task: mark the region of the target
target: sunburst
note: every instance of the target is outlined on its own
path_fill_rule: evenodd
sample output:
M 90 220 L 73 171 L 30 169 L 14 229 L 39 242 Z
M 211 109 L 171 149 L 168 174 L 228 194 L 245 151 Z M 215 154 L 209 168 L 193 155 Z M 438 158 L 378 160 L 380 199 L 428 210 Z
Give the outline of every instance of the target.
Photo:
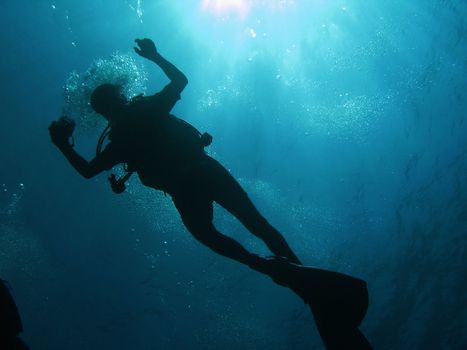
M 213 13 L 220 16 L 223 16 L 231 14 L 236 14 L 243 18 L 246 17 L 250 10 L 252 5 L 250 0 L 202 0 L 202 4 L 201 6 L 204 11 Z

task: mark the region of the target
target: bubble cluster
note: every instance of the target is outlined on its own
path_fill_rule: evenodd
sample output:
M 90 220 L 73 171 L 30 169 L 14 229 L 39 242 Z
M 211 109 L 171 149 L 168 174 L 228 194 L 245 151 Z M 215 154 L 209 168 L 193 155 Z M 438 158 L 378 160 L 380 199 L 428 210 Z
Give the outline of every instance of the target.
M 138 64 L 130 54 L 123 54 L 116 52 L 106 59 L 100 58 L 95 60 L 84 73 L 79 73 L 74 71 L 69 74 L 64 86 L 64 105 L 63 110 L 64 114 L 76 120 L 78 129 L 86 131 L 93 130 L 97 127 L 100 127 L 103 120 L 91 108 L 89 101 L 92 91 L 98 86 L 105 83 L 110 83 L 122 86 L 124 95 L 130 98 L 144 92 L 147 79 L 147 73 L 141 64 Z
M 128 4 L 131 9 L 135 12 L 139 19 L 142 24 L 143 22 L 142 18 L 144 13 L 142 4 L 142 0 L 136 0 L 134 5 L 130 3 Z
M 12 256 L 16 256 L 24 244 L 21 237 L 18 233 L 20 221 L 18 220 L 21 201 L 24 189 L 24 184 L 21 183 L 19 186 L 11 188 L 5 184 L 0 185 L 1 190 L 0 195 L 0 232 L 2 233 L 0 236 L 0 271 L 5 274 L 12 264 L 7 264 L 12 260 Z
M 392 101 L 393 97 L 392 94 L 371 96 L 351 96 L 342 94 L 339 103 L 333 106 L 322 105 L 318 104 L 314 105 L 304 104 L 302 107 L 303 110 L 301 114 L 307 119 L 305 129 L 307 134 L 310 132 L 316 132 L 323 133 L 341 140 L 350 140 L 354 141 L 358 140 L 362 141 L 371 132 L 373 124 L 378 122 Z
M 23 183 L 20 183 L 19 185 L 12 189 L 7 186 L 7 184 L 1 184 L 0 189 L 1 189 L 0 198 L 0 224 L 16 222 L 17 218 L 17 214 L 19 205 L 22 198 L 25 187 Z
M 230 74 L 224 77 L 218 82 L 210 89 L 206 90 L 203 95 L 199 98 L 197 105 L 197 110 L 203 112 L 213 109 L 217 109 L 222 108 L 229 99 L 232 99 L 236 100 L 243 97 L 248 96 L 248 91 L 244 91 L 243 94 L 238 76 L 230 75 Z

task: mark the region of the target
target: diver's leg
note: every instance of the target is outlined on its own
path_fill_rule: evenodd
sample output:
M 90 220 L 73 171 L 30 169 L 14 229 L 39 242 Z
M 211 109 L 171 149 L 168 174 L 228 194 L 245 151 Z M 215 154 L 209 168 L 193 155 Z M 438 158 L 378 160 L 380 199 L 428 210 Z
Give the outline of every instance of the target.
M 216 162 L 210 165 L 211 174 L 214 178 L 210 185 L 213 199 L 232 214 L 252 233 L 259 238 L 263 240 L 273 254 L 284 257 L 297 264 L 302 264 L 286 241 L 281 233 L 277 230 L 261 215 L 240 185 L 221 164 L 214 160 L 212 161 Z
M 174 203 L 180 215 L 185 226 L 194 237 L 196 239 L 220 255 L 227 257 L 249 266 L 261 272 L 262 272 L 261 258 L 249 252 L 239 243 L 233 239 L 223 234 L 216 229 L 213 224 L 213 205 L 211 200 L 206 199 L 201 195 L 187 193 L 181 196 L 176 196 L 172 197 Z

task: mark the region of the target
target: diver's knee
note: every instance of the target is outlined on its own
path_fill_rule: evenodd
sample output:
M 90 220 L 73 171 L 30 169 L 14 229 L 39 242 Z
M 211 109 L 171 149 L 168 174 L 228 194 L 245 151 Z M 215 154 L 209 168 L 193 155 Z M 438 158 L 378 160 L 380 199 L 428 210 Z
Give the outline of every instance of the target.
M 214 231 L 212 225 L 202 225 L 198 223 L 184 222 L 185 226 L 194 238 L 199 241 L 203 243 L 209 241 L 209 237 L 212 237 Z
M 272 228 L 271 224 L 262 216 L 259 216 L 253 220 L 251 220 L 250 224 L 250 228 L 252 232 L 253 233 L 258 237 L 262 239 L 267 238 L 274 234 L 276 232 Z

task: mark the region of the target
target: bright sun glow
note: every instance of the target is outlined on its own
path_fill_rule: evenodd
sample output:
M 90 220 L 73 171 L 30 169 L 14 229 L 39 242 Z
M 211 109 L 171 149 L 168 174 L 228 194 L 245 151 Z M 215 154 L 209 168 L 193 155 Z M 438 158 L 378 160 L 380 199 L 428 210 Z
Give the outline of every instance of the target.
M 287 8 L 295 5 L 295 0 L 201 0 L 201 7 L 203 11 L 208 12 L 220 17 L 225 17 L 229 15 L 234 14 L 243 19 L 247 17 L 254 8 L 258 9 L 259 8 L 263 9 L 278 10 Z M 310 1 L 318 1 L 316 0 L 307 0 Z
M 202 0 L 202 9 L 205 11 L 211 12 L 217 15 L 221 16 L 232 13 L 236 13 L 238 15 L 242 18 L 245 18 L 250 10 L 251 6 L 251 0 Z

